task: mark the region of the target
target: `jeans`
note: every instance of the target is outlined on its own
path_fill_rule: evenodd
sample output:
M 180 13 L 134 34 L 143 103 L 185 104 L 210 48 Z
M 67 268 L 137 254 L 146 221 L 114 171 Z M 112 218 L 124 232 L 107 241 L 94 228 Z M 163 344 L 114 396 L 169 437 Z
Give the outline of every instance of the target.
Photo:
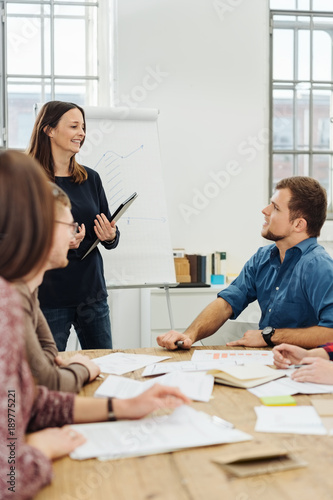
M 42 311 L 45 316 L 50 328 L 59 351 L 65 351 L 72 324 L 79 339 L 82 349 L 112 349 L 111 327 L 109 307 L 106 299 L 89 304 L 82 304 L 76 307 L 68 308 L 43 308 Z

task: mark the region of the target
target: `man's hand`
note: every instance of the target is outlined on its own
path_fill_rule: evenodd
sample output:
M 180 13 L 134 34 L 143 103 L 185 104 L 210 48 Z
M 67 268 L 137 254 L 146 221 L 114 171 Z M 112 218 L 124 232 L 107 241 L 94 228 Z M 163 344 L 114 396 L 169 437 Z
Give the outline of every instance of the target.
M 331 361 L 327 360 L 317 357 L 308 357 L 301 360 L 301 363 L 306 365 L 294 371 L 291 378 L 298 382 L 310 382 L 324 384 L 333 384 L 333 364 Z
M 261 330 L 248 330 L 241 339 L 235 341 L 229 342 L 225 345 L 230 346 L 237 346 L 258 347 L 267 347 L 266 343 L 262 337 L 261 332 Z
M 288 368 L 292 364 L 299 364 L 306 355 L 307 357 L 307 350 L 300 347 L 283 343 L 273 348 L 274 363 L 276 367 L 280 369 L 284 369 Z
M 186 335 L 181 333 L 174 330 L 170 330 L 170 331 L 164 334 L 157 337 L 157 343 L 162 347 L 164 347 L 169 350 L 173 350 L 177 349 L 175 342 L 179 341 L 183 341 L 184 342 L 183 347 L 183 349 L 190 349 L 192 345 L 193 341 Z

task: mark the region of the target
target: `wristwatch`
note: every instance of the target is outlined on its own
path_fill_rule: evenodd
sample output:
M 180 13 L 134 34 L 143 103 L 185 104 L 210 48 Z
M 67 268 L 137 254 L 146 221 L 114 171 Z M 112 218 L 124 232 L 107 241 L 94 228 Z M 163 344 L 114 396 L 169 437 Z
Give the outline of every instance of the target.
M 273 335 L 275 332 L 275 328 L 271 327 L 272 326 L 267 326 L 262 330 L 261 334 L 264 340 L 268 346 L 273 347 L 274 347 L 275 344 L 271 341 Z

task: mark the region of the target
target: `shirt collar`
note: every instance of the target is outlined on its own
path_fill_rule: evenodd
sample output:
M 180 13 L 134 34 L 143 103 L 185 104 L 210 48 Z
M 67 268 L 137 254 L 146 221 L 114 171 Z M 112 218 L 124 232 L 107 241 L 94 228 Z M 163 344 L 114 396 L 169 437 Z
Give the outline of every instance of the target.
M 305 253 L 312 247 L 316 245 L 317 245 L 317 238 L 315 237 L 305 239 L 298 244 L 293 247 L 292 247 L 287 250 L 286 254 L 290 252 L 290 250 L 297 248 L 299 249 L 301 253 Z M 278 256 L 279 258 L 279 251 L 276 245 L 274 245 L 271 250 L 271 259 L 273 259 Z
M 316 245 L 317 245 L 317 238 L 315 237 L 310 237 L 312 238 L 308 238 L 302 241 L 298 244 L 291 248 L 299 248 L 302 253 L 304 253 L 312 247 Z

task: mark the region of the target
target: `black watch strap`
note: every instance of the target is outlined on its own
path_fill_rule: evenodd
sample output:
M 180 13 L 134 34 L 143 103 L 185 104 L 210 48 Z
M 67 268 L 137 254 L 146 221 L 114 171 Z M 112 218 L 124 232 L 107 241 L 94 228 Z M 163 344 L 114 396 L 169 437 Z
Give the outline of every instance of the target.
M 271 339 L 275 332 L 275 328 L 268 326 L 263 329 L 261 333 L 264 340 L 267 345 L 271 347 L 274 347 L 275 345 L 272 341 Z

